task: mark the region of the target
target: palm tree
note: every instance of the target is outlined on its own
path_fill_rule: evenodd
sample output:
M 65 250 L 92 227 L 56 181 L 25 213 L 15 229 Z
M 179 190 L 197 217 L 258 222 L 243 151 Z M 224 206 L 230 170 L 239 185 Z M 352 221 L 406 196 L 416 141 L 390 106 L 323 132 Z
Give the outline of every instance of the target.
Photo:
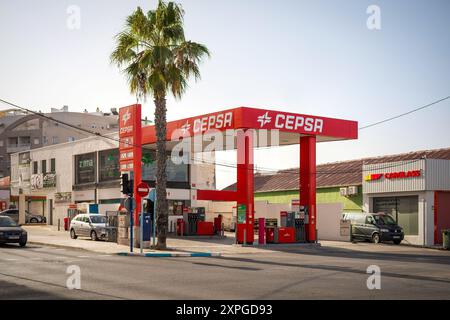
M 139 6 L 127 19 L 125 29 L 116 36 L 116 47 L 111 56 L 111 62 L 121 68 L 127 78 L 131 93 L 135 94 L 138 101 L 152 95 L 155 106 L 155 126 L 157 139 L 156 150 L 156 187 L 158 240 L 157 249 L 165 249 L 168 223 L 168 207 L 166 195 L 166 97 L 169 92 L 177 99 L 181 98 L 187 87 L 188 79 L 193 76 L 196 80 L 200 79 L 199 64 L 204 57 L 210 55 L 206 46 L 185 39 L 183 24 L 184 11 L 180 5 L 173 2 L 166 3 L 160 0 L 156 9 L 148 11 L 146 15 Z

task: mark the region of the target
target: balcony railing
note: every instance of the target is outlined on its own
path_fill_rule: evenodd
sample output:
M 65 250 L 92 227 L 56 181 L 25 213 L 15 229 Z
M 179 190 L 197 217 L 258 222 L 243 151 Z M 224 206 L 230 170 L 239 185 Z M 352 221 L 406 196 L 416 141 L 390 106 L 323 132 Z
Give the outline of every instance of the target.
M 7 153 L 14 153 L 19 152 L 26 151 L 31 149 L 31 144 L 25 144 L 21 143 L 23 144 L 14 144 L 8 145 L 6 149 Z

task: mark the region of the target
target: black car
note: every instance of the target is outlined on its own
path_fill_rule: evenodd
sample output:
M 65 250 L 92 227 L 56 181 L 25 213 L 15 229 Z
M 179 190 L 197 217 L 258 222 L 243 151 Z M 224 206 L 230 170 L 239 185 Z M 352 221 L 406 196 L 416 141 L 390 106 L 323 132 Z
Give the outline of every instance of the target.
M 0 216 L 0 244 L 9 243 L 18 243 L 22 247 L 26 246 L 27 240 L 27 232 L 17 224 L 14 220 L 7 216 Z
M 403 229 L 399 226 L 391 216 L 383 213 L 343 213 L 343 220 L 350 220 L 352 227 L 352 242 L 354 239 L 369 240 L 376 243 L 387 241 L 391 241 L 395 244 L 399 245 L 404 238 Z

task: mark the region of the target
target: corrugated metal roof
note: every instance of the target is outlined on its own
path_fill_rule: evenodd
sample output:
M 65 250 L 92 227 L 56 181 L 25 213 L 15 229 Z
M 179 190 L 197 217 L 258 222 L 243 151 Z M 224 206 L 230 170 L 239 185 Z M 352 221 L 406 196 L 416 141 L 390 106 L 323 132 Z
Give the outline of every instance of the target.
M 362 185 L 362 168 L 363 164 L 367 164 L 382 163 L 400 161 L 406 161 L 424 158 L 433 159 L 443 159 L 450 160 L 450 148 L 418 151 L 400 154 L 381 156 L 338 162 L 317 165 L 317 188 L 357 185 Z M 299 190 L 299 179 L 298 168 L 289 169 L 281 170 L 274 174 L 255 174 L 254 179 L 254 188 L 255 192 L 269 192 L 274 191 Z M 236 190 L 236 184 L 232 184 L 223 190 Z

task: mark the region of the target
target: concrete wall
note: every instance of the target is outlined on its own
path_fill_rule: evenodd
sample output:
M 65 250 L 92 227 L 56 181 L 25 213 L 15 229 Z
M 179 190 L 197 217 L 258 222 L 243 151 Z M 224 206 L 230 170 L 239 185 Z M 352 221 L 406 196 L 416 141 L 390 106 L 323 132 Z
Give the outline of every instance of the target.
M 317 219 L 318 239 L 321 240 L 344 241 L 349 241 L 349 237 L 340 235 L 340 221 L 342 217 L 343 207 L 342 203 L 330 203 L 326 204 L 317 204 Z

